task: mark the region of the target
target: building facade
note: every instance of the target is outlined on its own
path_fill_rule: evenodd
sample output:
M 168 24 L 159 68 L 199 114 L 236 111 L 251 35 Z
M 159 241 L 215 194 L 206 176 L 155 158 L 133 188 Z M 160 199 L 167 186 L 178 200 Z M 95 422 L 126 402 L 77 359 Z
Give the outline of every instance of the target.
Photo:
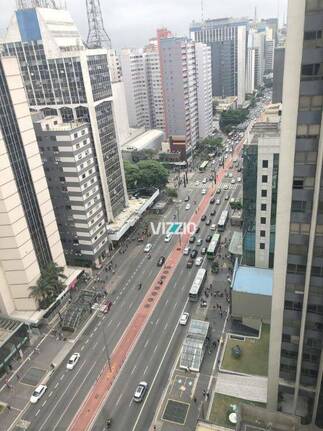
M 195 44 L 190 40 L 184 37 L 169 37 L 160 39 L 159 46 L 160 61 L 165 117 L 165 132 L 166 138 L 173 137 L 180 137 L 185 144 L 186 157 L 190 156 L 192 149 L 196 146 L 199 134 L 198 104 Z
M 38 8 L 20 9 L 16 11 L 11 20 L 2 44 L 3 54 L 18 57 L 30 108 L 35 111 L 41 110 L 47 115 L 61 115 L 63 121 L 68 122 L 82 119 L 90 124 L 96 156 L 96 161 L 101 181 L 100 183 L 108 221 L 112 221 L 124 208 L 127 204 L 127 195 L 120 147 L 117 143 L 113 117 L 112 95 L 107 56 L 107 51 L 103 49 L 86 49 L 79 33 L 68 11 L 62 9 Z
M 272 103 L 282 103 L 283 84 L 284 68 L 285 50 L 285 46 L 278 46 L 275 50 L 274 60 L 273 77 Z
M 270 105 L 253 126 L 249 134 L 247 142 L 244 146 L 243 153 L 244 157 L 243 162 L 244 166 L 243 185 L 244 219 L 243 226 L 243 264 L 260 268 L 273 268 L 274 258 L 276 208 L 277 202 L 278 167 L 280 146 L 280 105 Z
M 30 297 L 30 287 L 34 285 L 40 276 L 40 270 L 50 263 L 55 262 L 62 267 L 66 265 L 62 246 L 41 160 L 38 149 L 25 91 L 17 60 L 13 58 L 0 58 L 0 170 L 1 174 L 0 187 L 0 278 L 1 282 L 0 297 L 0 312 L 9 315 L 22 311 L 35 311 L 38 307 L 34 299 Z
M 199 121 L 199 139 L 203 139 L 211 135 L 212 131 L 213 110 L 212 101 L 212 82 L 211 59 L 211 51 L 210 47 L 202 43 L 195 43 L 196 72 L 197 80 L 198 117 Z
M 66 260 L 69 265 L 93 266 L 98 265 L 105 256 L 108 238 L 107 234 L 103 200 L 100 187 L 99 177 L 94 156 L 94 149 L 91 138 L 89 124 L 78 121 L 65 123 L 58 116 L 48 117 L 37 120 L 35 115 L 34 127 L 43 164 L 50 195 L 54 209 L 55 215 Z
M 323 198 L 322 193 L 323 137 L 322 118 L 323 96 L 323 59 L 322 44 L 323 2 L 319 0 L 291 0 L 288 7 L 288 28 L 285 58 L 283 89 L 283 108 L 281 132 L 281 145 L 279 168 L 278 192 L 276 230 L 275 258 L 271 334 L 270 338 L 268 386 L 268 407 L 301 416 L 303 424 L 310 424 L 310 429 L 314 429 L 314 425 L 323 429 L 323 388 L 322 384 L 323 364 L 322 339 L 323 325 L 323 293 L 322 289 L 323 273 Z
M 245 100 L 245 79 L 247 55 L 247 30 L 248 20 L 229 19 L 221 19 L 207 20 L 202 23 L 192 23 L 190 27 L 190 34 L 192 39 L 197 42 L 205 43 L 210 46 L 211 50 L 212 68 L 212 92 L 213 96 L 238 96 L 238 105 L 242 105 Z

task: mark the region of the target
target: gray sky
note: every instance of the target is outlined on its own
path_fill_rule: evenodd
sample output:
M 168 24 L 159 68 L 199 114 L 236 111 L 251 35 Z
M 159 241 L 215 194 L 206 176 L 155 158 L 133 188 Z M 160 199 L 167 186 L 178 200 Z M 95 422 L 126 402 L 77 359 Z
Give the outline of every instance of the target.
M 149 38 L 154 36 L 157 28 L 165 26 L 175 34 L 180 35 L 188 34 L 189 23 L 193 20 L 199 21 L 201 17 L 201 0 L 101 0 L 101 6 L 105 27 L 112 41 L 113 47 L 117 48 L 126 47 L 139 47 L 145 45 Z M 287 4 L 287 0 L 204 0 L 204 18 L 218 18 L 231 16 L 236 17 L 246 16 L 253 17 L 255 8 L 257 6 L 257 14 L 259 18 L 276 17 L 279 10 L 281 21 Z M 82 35 L 86 38 L 87 32 L 86 0 L 66 0 L 67 6 L 73 17 Z M 1 35 L 7 26 L 11 15 L 15 7 L 15 0 L 0 0 L 0 5 L 6 8 L 1 8 L 0 21 Z

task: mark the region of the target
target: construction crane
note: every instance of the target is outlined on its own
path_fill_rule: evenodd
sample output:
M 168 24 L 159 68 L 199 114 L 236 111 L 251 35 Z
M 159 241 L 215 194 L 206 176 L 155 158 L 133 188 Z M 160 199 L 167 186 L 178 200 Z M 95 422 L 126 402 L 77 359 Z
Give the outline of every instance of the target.
M 87 12 L 88 24 L 89 30 L 87 40 L 87 46 L 90 48 L 111 48 L 111 41 L 104 27 L 103 20 L 100 3 L 100 0 L 86 0 Z

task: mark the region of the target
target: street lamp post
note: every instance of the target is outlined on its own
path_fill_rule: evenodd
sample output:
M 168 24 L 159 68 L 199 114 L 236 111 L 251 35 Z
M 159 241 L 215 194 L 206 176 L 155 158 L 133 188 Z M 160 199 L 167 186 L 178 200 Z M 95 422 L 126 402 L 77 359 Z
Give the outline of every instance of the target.
M 107 343 L 105 331 L 103 326 L 102 330 L 103 332 L 104 341 L 104 345 L 107 359 L 110 372 L 111 372 L 111 365 L 109 353 Z

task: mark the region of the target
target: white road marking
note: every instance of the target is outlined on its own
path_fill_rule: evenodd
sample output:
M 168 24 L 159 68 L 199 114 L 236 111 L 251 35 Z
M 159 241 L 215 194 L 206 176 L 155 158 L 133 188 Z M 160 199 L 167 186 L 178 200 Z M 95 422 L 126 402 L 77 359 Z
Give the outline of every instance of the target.
M 70 404 L 73 402 L 74 398 L 78 395 L 78 391 L 74 391 L 76 392 L 67 405 L 64 411 L 60 414 L 60 418 L 56 424 L 53 430 L 54 431 L 58 428 L 57 427 L 59 423 L 64 416 L 66 412 L 69 408 Z M 89 375 L 92 371 L 94 367 L 97 363 L 97 362 L 98 361 L 94 362 L 92 366 L 82 381 L 79 387 L 82 387 L 83 384 L 88 377 Z M 86 363 L 85 361 L 82 366 Z M 41 431 L 41 430 L 42 429 L 38 430 Z M 57 421 L 57 418 L 56 419 Z
M 132 369 L 131 374 L 130 372 L 131 376 L 134 372 L 137 366 L 137 364 L 135 364 L 135 365 Z
M 109 327 L 112 321 L 110 320 L 107 325 L 107 327 Z
M 160 319 L 159 317 L 156 321 L 156 325 L 157 325 Z
M 53 392 L 51 391 L 48 396 L 50 398 Z
M 54 387 L 55 389 L 59 386 L 59 382 L 58 381 Z
M 85 346 L 83 345 L 82 345 L 80 350 L 82 351 L 83 350 Z
M 121 323 L 121 322 L 120 320 L 116 326 L 117 329 L 120 325 Z
M 131 302 L 128 307 L 128 310 L 130 310 L 130 308 L 131 308 L 133 304 Z
M 60 378 L 61 381 L 64 377 L 64 373 Z
M 39 414 L 40 410 L 38 410 L 35 415 L 36 416 Z
M 144 372 L 144 376 L 145 375 L 148 369 L 148 365 L 149 366 L 148 364 L 145 368 Z
M 123 393 L 121 394 L 120 395 L 115 405 L 116 407 L 118 405 L 123 395 Z
M 149 339 L 147 339 L 144 345 L 144 348 L 146 348 L 149 342 Z
M 43 408 L 47 402 L 47 401 L 46 399 L 42 405 Z
M 154 353 L 155 353 L 158 347 L 158 344 L 157 344 L 154 349 Z

